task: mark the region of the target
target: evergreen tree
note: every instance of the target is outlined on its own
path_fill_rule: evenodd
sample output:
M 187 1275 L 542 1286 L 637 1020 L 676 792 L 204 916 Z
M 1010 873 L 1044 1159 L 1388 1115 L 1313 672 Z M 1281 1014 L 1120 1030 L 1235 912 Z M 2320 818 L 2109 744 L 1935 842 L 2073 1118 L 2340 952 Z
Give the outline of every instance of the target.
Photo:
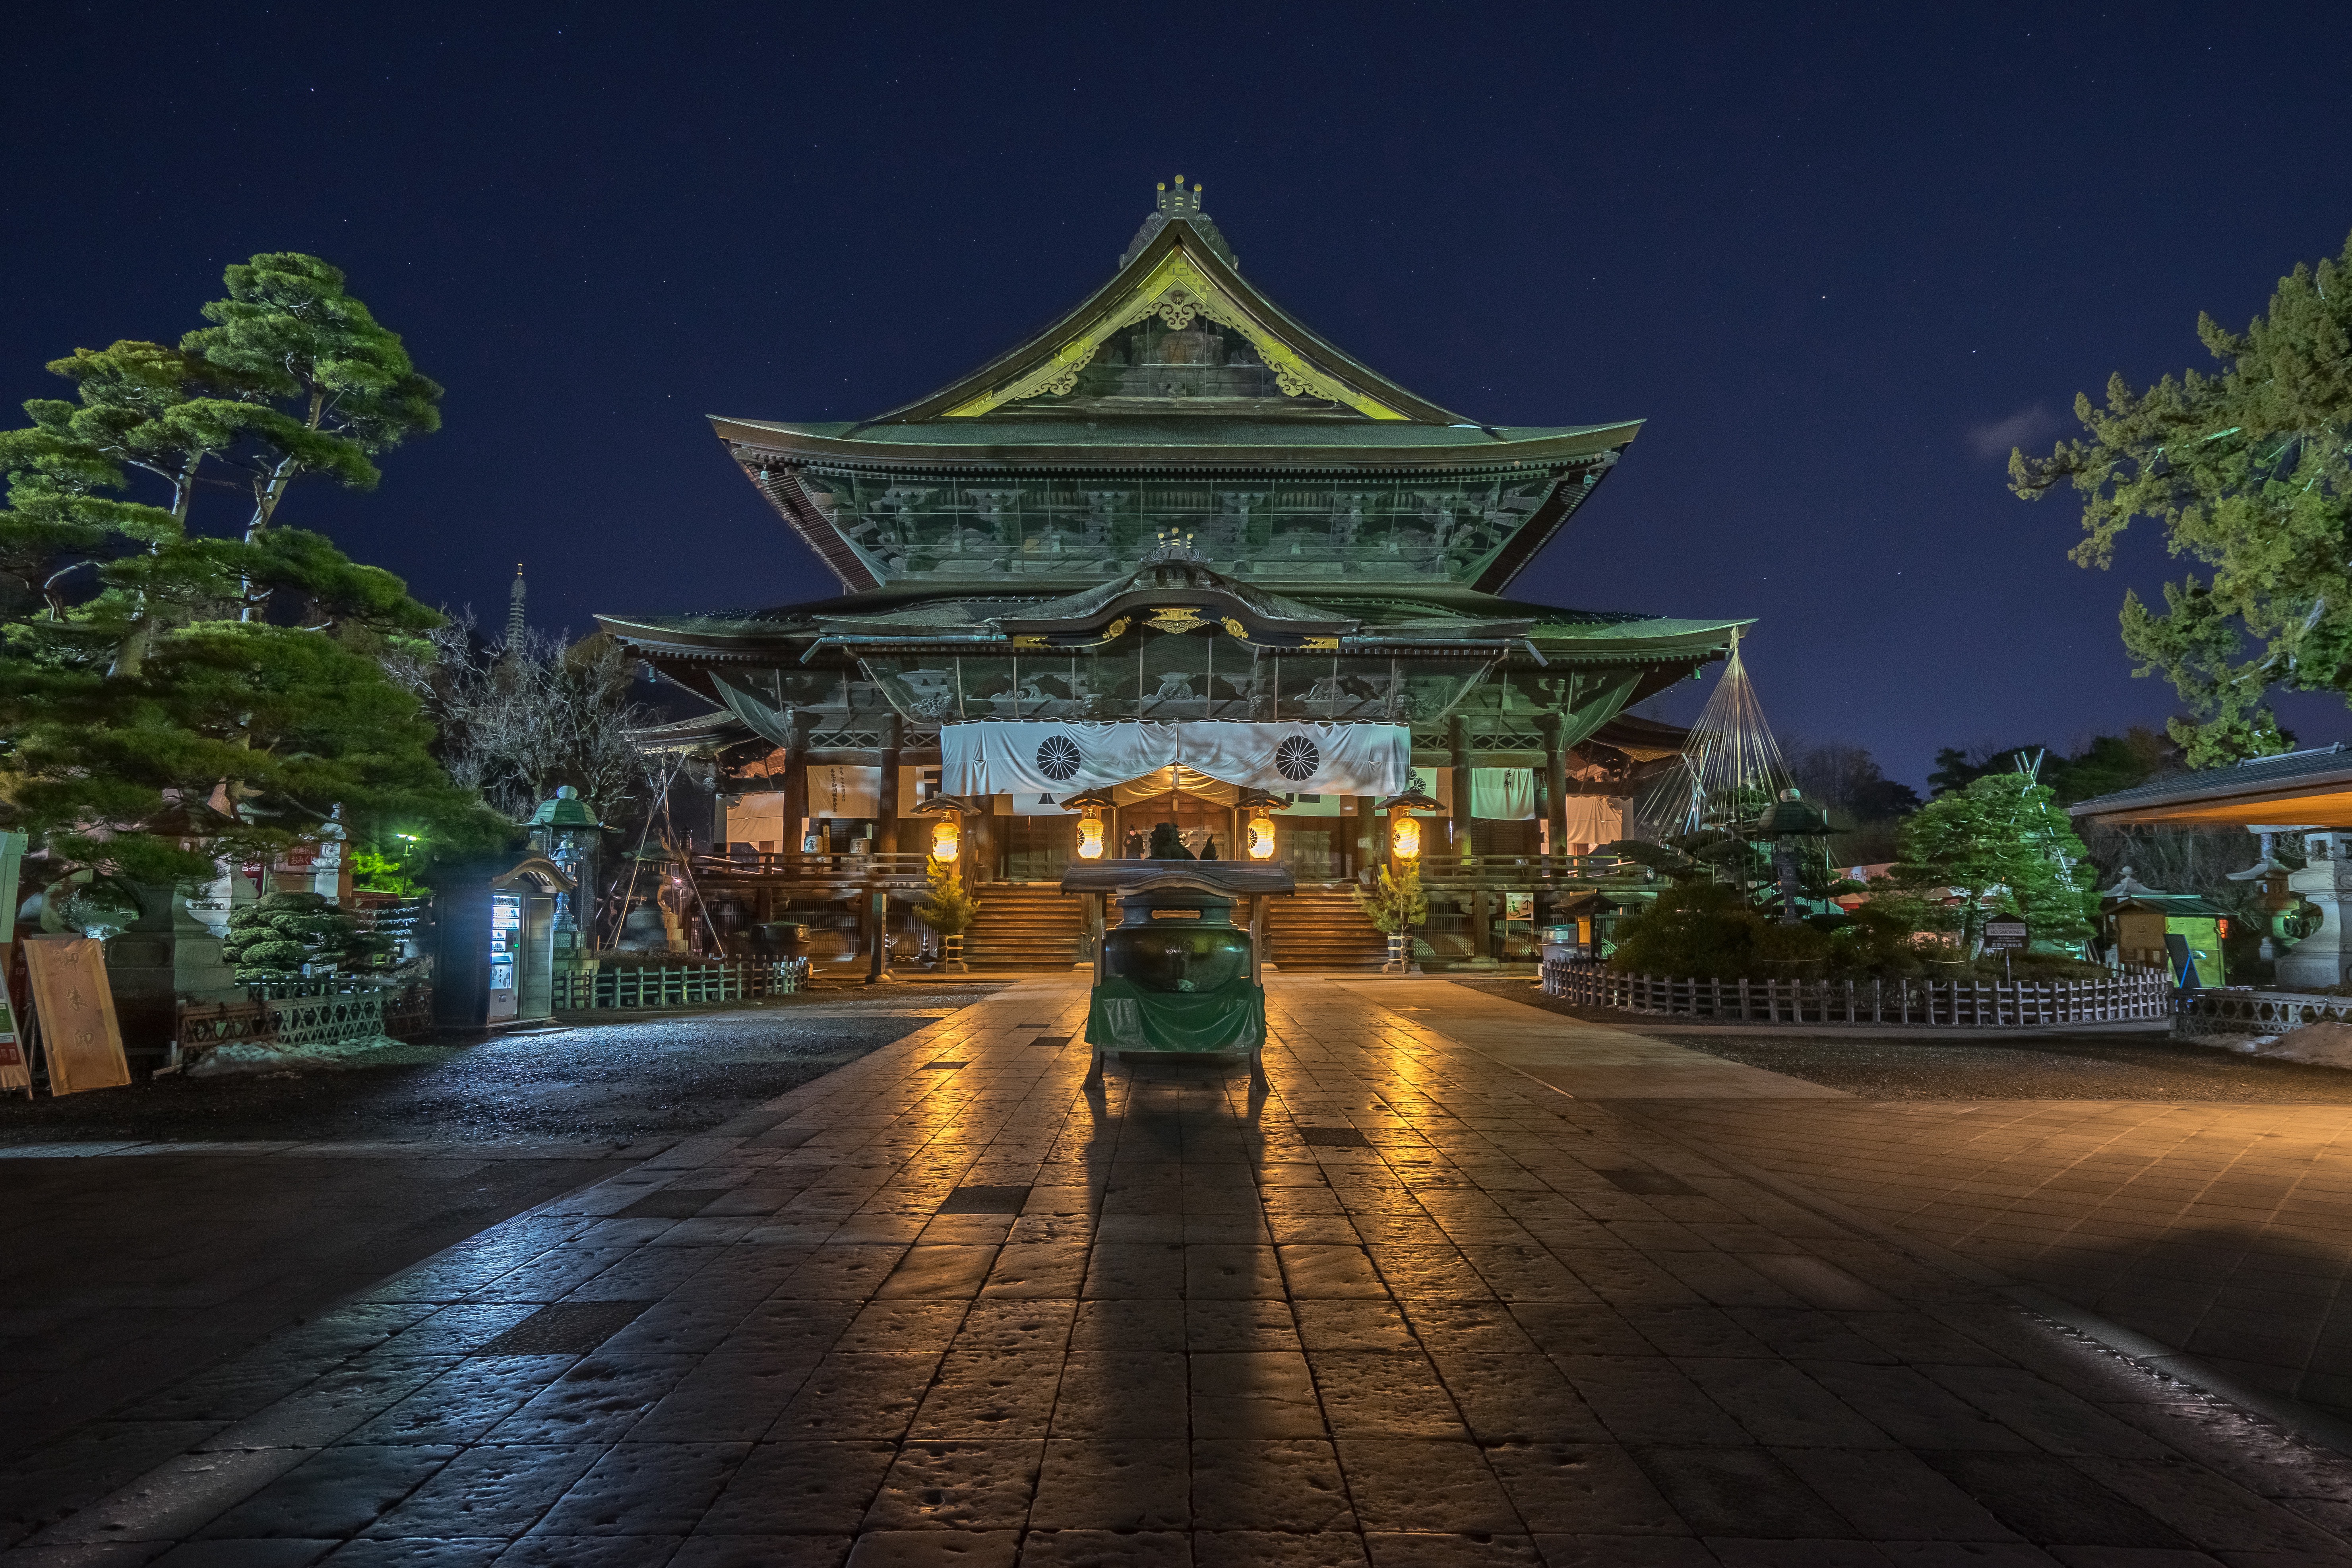
M 266 256 L 229 271 L 230 299 L 205 309 L 216 326 L 189 333 L 179 348 L 129 341 L 52 363 L 78 396 L 29 401 L 30 426 L 0 434 L 7 506 L 0 511 L 0 821 L 33 832 L 53 875 L 89 868 L 145 883 L 212 877 L 215 857 L 265 858 L 309 837 L 339 804 L 357 845 L 398 826 L 430 826 L 454 848 L 480 845 L 502 827 L 438 769 L 416 700 L 384 678 L 377 656 L 439 623 L 391 574 L 353 562 L 324 537 L 278 524 L 278 509 L 295 478 L 324 472 L 356 489 L 375 483 L 372 454 L 433 425 L 437 387 L 414 373 L 394 338 L 341 291 L 341 275 L 311 257 Z M 250 491 L 255 502 L 236 535 L 198 531 L 195 500 L 224 481 Z
M 1964 949 L 1974 948 L 1988 903 L 2022 915 L 2037 941 L 2077 941 L 2090 935 L 2094 878 L 2085 850 L 2063 812 L 2054 808 L 2053 790 L 2014 772 L 1981 776 L 1961 790 L 1938 795 L 1905 821 L 1901 830 L 1902 857 L 1891 878 L 1896 888 L 1917 894 L 1930 889 L 1957 889 L 1962 900 L 1955 921 Z
M 2079 394 L 2074 409 L 2089 437 L 2061 442 L 2047 459 L 2011 454 L 2011 488 L 2027 500 L 2070 482 L 2084 500 L 2084 538 L 2072 555 L 2083 566 L 2109 566 L 2117 539 L 2137 517 L 2162 524 L 2169 551 L 2211 569 L 2165 585 L 2161 612 L 2127 592 L 2121 615 L 2123 641 L 2144 674 L 2161 671 L 2193 710 L 2169 726 L 2193 767 L 2280 751 L 2287 744 L 2265 700 L 2273 689 L 2336 691 L 2352 700 L 2352 239 L 2342 255 L 2282 279 L 2264 315 L 2236 334 L 2200 314 L 2198 334 L 2223 370 L 2209 376 L 2191 371 L 2136 394 L 2119 374 L 2110 379 L 2104 409 Z

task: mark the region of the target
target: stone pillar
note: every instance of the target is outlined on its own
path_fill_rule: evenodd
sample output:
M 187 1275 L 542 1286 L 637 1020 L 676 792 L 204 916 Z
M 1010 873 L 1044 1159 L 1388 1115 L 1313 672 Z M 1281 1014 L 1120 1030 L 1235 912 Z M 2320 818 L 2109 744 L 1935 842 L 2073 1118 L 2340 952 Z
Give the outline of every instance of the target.
M 882 727 L 875 850 L 880 855 L 895 854 L 898 847 L 900 802 L 899 797 L 899 761 L 902 740 L 902 720 L 895 710 L 885 716 Z
M 783 784 L 783 841 L 781 847 L 787 852 L 801 851 L 803 825 L 808 814 L 807 759 L 809 720 L 803 711 L 794 709 L 788 719 L 786 755 Z
M 1448 731 L 1451 754 L 1453 848 L 1455 854 L 1465 856 L 1471 854 L 1472 790 L 1472 760 L 1466 718 L 1457 712 L 1449 719 Z
M 1545 749 L 1545 810 L 1550 855 L 1564 856 L 1569 853 L 1566 838 L 1566 781 L 1565 749 L 1561 743 L 1564 721 L 1558 711 L 1548 711 L 1538 716 L 1538 724 Z
M 133 1068 L 148 1073 L 164 1064 L 176 1036 L 178 1004 L 183 1001 L 211 1003 L 241 999 L 246 994 L 222 953 L 222 942 L 189 910 L 186 899 L 170 885 L 141 885 L 137 889 L 142 912 L 131 926 L 106 942 L 107 968 L 127 1058 Z
M 2347 943 L 2344 902 L 2352 893 L 2352 833 L 2311 833 L 2305 839 L 2308 865 L 2288 877 L 2288 889 L 2320 910 L 2322 925 L 2276 961 L 2279 984 L 2289 989 L 2342 986 L 2352 977 L 2352 943 Z

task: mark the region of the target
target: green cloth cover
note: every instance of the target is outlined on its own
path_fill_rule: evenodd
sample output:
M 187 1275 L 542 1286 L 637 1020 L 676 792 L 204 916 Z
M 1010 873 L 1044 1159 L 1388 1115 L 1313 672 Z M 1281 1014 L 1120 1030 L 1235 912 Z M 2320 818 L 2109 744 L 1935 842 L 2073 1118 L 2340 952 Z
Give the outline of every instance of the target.
M 1123 979 L 1104 979 L 1093 988 L 1086 1033 L 1087 1044 L 1103 1050 L 1189 1053 L 1245 1053 L 1256 1051 L 1265 1037 L 1264 988 L 1237 980 L 1206 994 L 1149 991 Z

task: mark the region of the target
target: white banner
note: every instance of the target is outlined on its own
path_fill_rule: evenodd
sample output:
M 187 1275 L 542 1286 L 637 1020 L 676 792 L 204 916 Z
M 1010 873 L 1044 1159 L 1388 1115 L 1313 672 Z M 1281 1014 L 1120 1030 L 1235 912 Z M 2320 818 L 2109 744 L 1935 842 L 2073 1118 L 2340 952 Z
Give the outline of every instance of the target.
M 1411 773 L 1409 731 L 1402 725 L 1328 723 L 1145 721 L 1119 723 L 986 721 L 942 725 L 943 787 L 956 795 L 1013 794 L 1065 795 L 1128 781 L 1177 763 L 1230 784 L 1274 791 L 1384 796 L 1402 790 Z

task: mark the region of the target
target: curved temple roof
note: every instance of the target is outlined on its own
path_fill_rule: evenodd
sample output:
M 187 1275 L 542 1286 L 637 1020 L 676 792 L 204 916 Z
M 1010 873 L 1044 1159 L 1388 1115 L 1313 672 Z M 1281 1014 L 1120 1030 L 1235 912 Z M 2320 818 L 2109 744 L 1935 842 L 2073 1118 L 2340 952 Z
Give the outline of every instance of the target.
M 1372 583 L 1502 589 L 1588 496 L 1639 431 L 1639 421 L 1540 427 L 1485 426 L 1413 395 L 1309 330 L 1245 280 L 1224 237 L 1181 180 L 1167 187 L 1110 279 L 1050 326 L 931 395 L 864 421 L 806 423 L 714 417 L 716 431 L 764 493 L 851 592 L 892 584 L 955 584 L 1025 577 L 1082 585 L 1134 568 L 1163 531 L 1183 531 L 1227 574 L 1292 586 Z

